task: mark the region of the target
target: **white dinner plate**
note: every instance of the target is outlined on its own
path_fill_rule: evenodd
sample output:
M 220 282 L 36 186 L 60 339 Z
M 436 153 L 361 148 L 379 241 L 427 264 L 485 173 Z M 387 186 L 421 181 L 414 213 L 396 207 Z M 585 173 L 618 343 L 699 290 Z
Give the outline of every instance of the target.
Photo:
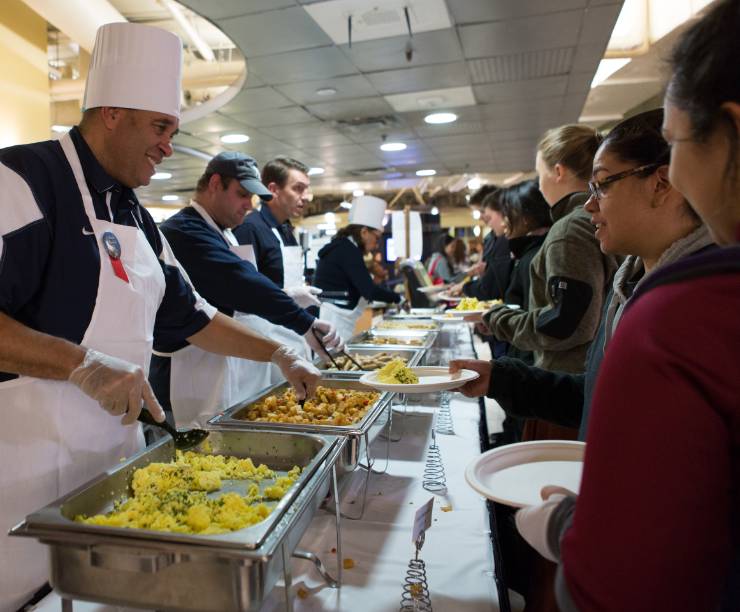
M 435 295 L 441 300 L 453 303 L 457 303 L 461 301 L 465 296 L 453 296 L 445 292 L 441 292 Z
M 559 485 L 577 493 L 580 485 L 585 447 L 585 443 L 573 441 L 544 440 L 511 444 L 496 448 L 481 455 L 468 465 L 465 472 L 465 479 L 471 487 L 486 498 L 506 505 L 520 508 L 541 503 L 540 490 L 547 485 Z
M 425 294 L 437 293 L 445 291 L 450 285 L 431 285 L 429 286 L 417 287 L 417 290 L 422 293 Z
M 426 393 L 454 389 L 462 386 L 466 383 L 479 377 L 477 372 L 464 369 L 454 374 L 450 374 L 447 367 L 425 366 L 419 366 L 410 368 L 419 378 L 419 384 L 392 384 L 380 382 L 377 378 L 378 371 L 369 372 L 361 376 L 359 381 L 366 385 L 382 391 L 402 393 Z

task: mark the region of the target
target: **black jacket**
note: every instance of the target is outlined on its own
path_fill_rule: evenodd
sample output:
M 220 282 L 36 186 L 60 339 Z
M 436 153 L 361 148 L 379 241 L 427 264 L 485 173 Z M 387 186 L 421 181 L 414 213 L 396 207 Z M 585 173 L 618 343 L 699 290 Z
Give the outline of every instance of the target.
M 349 295 L 347 309 L 354 309 L 361 296 L 370 302 L 374 300 L 393 303 L 397 303 L 401 300 L 398 294 L 374 284 L 364 262 L 360 248 L 349 239 L 345 237 L 332 240 L 319 251 L 317 265 L 313 285 L 326 291 L 347 291 Z
M 482 300 L 503 299 L 509 283 L 513 262 L 510 256 L 508 240 L 504 236 L 495 238 L 487 257 L 484 249 L 484 258 L 486 262 L 486 269 L 479 279 L 466 283 L 463 287 L 464 295 Z

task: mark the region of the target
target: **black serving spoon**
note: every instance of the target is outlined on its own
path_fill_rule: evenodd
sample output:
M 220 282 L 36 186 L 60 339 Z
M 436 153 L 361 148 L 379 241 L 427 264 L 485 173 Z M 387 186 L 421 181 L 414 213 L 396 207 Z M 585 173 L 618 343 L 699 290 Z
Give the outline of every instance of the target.
M 176 449 L 183 450 L 191 449 L 199 444 L 208 437 L 209 432 L 201 429 L 178 430 L 167 422 L 166 420 L 160 423 L 155 420 L 152 415 L 146 408 L 142 408 L 138 418 L 140 422 L 157 427 L 164 430 L 172 436 Z

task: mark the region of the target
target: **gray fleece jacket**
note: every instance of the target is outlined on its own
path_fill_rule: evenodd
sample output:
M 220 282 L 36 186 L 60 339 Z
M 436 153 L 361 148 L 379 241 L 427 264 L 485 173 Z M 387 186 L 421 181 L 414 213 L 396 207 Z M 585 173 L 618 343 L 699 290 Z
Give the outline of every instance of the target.
M 586 352 L 598 328 L 605 297 L 619 262 L 615 256 L 603 254 L 594 235 L 595 229 L 583 207 L 589 196 L 584 193 L 576 193 L 565 197 L 553 207 L 551 213 L 555 222 L 540 250 L 531 263 L 529 310 L 512 310 L 503 305 L 496 306 L 483 317 L 495 337 L 508 342 L 523 351 L 533 351 L 534 365 L 547 370 L 578 373 L 584 370 Z

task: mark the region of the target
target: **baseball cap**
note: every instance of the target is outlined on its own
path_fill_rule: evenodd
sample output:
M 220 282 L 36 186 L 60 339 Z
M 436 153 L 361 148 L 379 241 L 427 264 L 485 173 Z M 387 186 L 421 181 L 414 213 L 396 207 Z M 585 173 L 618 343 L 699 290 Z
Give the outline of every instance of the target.
M 217 174 L 235 178 L 240 182 L 241 186 L 249 192 L 257 195 L 264 200 L 271 200 L 273 196 L 271 192 L 262 184 L 258 167 L 256 161 L 251 157 L 235 151 L 227 151 L 219 154 L 212 158 L 206 168 L 206 174 Z

